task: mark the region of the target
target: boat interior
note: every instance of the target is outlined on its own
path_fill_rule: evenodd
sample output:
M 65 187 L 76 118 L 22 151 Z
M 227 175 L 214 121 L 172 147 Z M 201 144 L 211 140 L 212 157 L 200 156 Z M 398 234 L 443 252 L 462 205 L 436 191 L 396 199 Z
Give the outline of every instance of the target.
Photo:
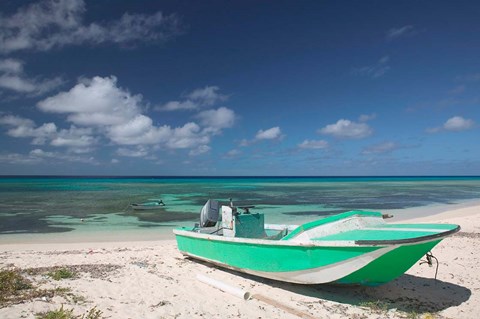
M 192 231 L 199 233 L 226 237 L 273 240 L 287 240 L 297 242 L 313 241 L 338 242 L 349 242 L 359 244 L 403 243 L 416 242 L 437 237 L 443 237 L 459 230 L 458 225 L 442 224 L 390 224 L 385 222 L 385 216 L 378 212 L 352 211 L 330 216 L 300 225 L 285 225 L 265 224 L 264 213 L 251 213 L 250 210 L 255 206 L 243 206 L 235 207 L 230 200 L 230 205 L 220 205 L 217 201 L 209 199 L 201 210 L 200 219 L 200 224 L 196 224 Z

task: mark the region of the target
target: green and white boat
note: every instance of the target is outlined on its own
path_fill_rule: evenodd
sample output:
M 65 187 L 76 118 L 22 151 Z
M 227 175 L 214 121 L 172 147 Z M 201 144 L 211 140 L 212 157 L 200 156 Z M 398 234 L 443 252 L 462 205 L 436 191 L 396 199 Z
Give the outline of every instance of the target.
M 184 255 L 249 274 L 281 281 L 304 284 L 359 284 L 373 286 L 386 283 L 402 275 L 443 239 L 459 231 L 460 226 L 452 224 L 396 224 L 386 223 L 381 212 L 353 211 L 331 216 L 301 225 L 273 225 L 264 223 L 264 214 L 250 212 L 251 207 L 234 207 L 232 203 L 220 206 L 217 201 L 209 200 L 202 209 L 199 223 L 193 227 L 183 227 L 174 229 L 179 251 Z

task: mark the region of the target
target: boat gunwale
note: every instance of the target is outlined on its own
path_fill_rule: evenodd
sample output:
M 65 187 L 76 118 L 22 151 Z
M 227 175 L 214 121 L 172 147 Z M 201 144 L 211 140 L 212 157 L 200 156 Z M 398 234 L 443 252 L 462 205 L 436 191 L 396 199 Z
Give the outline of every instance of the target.
M 386 240 L 333 240 L 329 241 L 315 240 L 302 241 L 288 240 L 279 240 L 261 239 L 238 237 L 225 237 L 218 235 L 200 233 L 185 229 L 185 227 L 173 229 L 173 231 L 176 236 L 181 236 L 213 241 L 219 241 L 237 243 L 277 246 L 289 246 L 312 247 L 357 247 L 380 246 L 414 245 L 441 239 L 445 238 L 459 231 L 461 226 L 455 225 L 457 226 L 453 229 L 433 234 L 413 238 Z
M 420 242 L 416 239 L 422 239 L 422 241 L 430 241 L 446 237 L 458 232 L 461 228 L 458 224 L 457 227 L 453 229 L 429 235 L 419 237 L 402 239 L 386 240 L 356 240 L 355 243 L 362 246 L 369 245 L 390 245 L 403 244 L 416 243 Z

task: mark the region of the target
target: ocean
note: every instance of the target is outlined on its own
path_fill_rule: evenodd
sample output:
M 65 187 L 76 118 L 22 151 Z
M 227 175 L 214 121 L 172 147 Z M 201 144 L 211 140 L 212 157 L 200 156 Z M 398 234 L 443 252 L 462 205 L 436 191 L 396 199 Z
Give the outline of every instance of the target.
M 154 239 L 173 238 L 172 229 L 178 226 L 191 225 L 199 220 L 199 212 L 204 203 L 211 198 L 227 204 L 232 198 L 235 205 L 255 205 L 254 211 L 263 212 L 267 223 L 299 224 L 330 215 L 356 209 L 389 212 L 393 212 L 398 219 L 415 217 L 412 213 L 421 214 L 443 209 L 448 206 L 474 201 L 480 201 L 480 177 L 54 177 L 0 176 L 0 243 L 31 242 L 65 242 L 83 240 L 97 240 Z M 147 201 L 151 199 L 162 199 L 166 205 L 163 209 L 147 211 L 133 211 L 129 204 Z

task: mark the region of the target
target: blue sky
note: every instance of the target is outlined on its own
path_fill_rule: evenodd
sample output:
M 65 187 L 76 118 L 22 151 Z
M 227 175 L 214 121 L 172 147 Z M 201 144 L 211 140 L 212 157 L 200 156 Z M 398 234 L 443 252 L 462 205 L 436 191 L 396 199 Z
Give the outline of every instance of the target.
M 0 3 L 0 174 L 121 175 L 480 175 L 480 18 L 480 4 L 476 1 L 93 1 L 74 0 L 11 1 Z

